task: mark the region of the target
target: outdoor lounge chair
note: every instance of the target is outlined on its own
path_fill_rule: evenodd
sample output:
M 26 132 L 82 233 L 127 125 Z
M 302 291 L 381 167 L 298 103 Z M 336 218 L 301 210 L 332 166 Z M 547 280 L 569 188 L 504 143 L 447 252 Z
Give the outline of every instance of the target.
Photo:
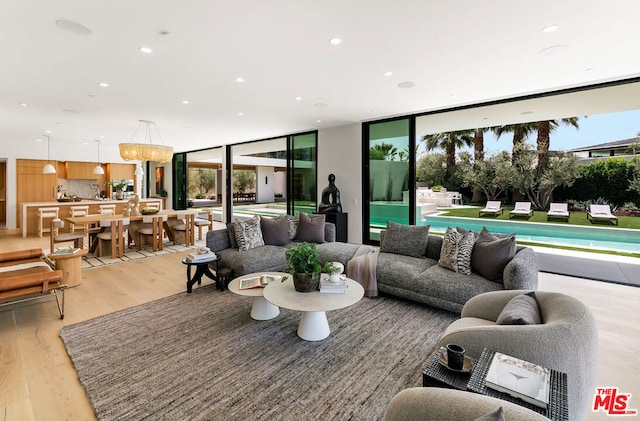
M 510 212 L 509 217 L 510 219 L 514 217 L 524 217 L 529 218 L 533 215 L 533 211 L 531 208 L 531 202 L 516 202 L 515 205 L 514 210 Z
M 587 219 L 592 223 L 599 221 L 606 221 L 611 222 L 616 225 L 618 225 L 618 218 L 611 213 L 610 205 L 597 205 L 591 204 L 588 212 L 587 213 Z
M 501 207 L 501 201 L 487 201 L 485 208 L 480 210 L 479 212 L 479 216 L 486 215 L 491 215 L 496 216 L 503 213 L 503 209 Z
M 560 219 L 564 219 L 568 222 L 570 214 L 568 210 L 568 203 L 551 203 L 550 208 L 547 214 L 547 221 L 553 218 Z

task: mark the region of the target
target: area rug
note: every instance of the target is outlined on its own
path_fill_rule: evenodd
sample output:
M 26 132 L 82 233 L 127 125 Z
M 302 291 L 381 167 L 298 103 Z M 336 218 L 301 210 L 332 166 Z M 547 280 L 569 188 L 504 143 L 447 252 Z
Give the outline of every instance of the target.
M 183 293 L 63 328 L 60 334 L 98 418 L 102 420 L 272 420 L 382 420 L 387 404 L 396 393 L 406 388 L 421 385 L 421 373 L 443 331 L 457 316 L 451 313 L 392 297 L 365 298 L 352 307 L 327 313 L 332 334 L 324 340 L 316 342 L 303 341 L 295 334 L 301 313 L 281 309 L 280 316 L 268 321 L 256 321 L 250 318 L 252 299 L 202 286 L 190 294 Z

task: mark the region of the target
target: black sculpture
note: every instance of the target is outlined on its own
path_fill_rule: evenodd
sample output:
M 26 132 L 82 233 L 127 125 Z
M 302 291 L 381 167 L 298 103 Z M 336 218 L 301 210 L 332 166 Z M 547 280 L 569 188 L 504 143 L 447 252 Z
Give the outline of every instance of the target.
M 333 173 L 328 176 L 329 185 L 322 190 L 321 204 L 319 205 L 318 212 L 321 213 L 342 213 L 342 208 L 340 202 L 340 194 L 339 190 L 335 185 L 335 177 Z

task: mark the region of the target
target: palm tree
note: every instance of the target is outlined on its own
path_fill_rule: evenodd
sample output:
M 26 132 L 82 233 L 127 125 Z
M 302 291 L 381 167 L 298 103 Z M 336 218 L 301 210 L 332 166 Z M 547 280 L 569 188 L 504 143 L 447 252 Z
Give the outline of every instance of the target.
M 446 162 L 447 176 L 448 179 L 452 175 L 455 164 L 456 148 L 473 145 L 474 140 L 473 131 L 466 130 L 464 131 L 457 131 L 441 133 L 436 133 L 424 136 L 422 140 L 426 145 L 426 149 L 429 150 L 440 148 L 445 150 L 447 158 Z
M 569 118 L 565 118 L 558 120 L 547 120 L 538 122 L 537 132 L 538 130 L 537 145 L 538 162 L 537 170 L 538 176 L 541 176 L 548 164 L 548 159 L 550 144 L 550 134 L 558 128 L 562 124 L 570 125 L 578 129 L 579 129 L 578 117 L 573 117 Z
M 517 159 L 517 152 L 522 146 L 526 139 L 528 135 L 532 133 L 538 129 L 537 123 L 522 123 L 520 124 L 506 125 L 494 127 L 493 130 L 498 139 L 502 135 L 506 133 L 513 133 L 513 139 L 512 162 L 515 162 Z
M 383 143 L 376 144 L 370 148 L 370 160 L 393 160 L 397 154 L 397 148 L 391 144 L 386 143 L 382 142 Z
M 474 130 L 474 141 L 473 139 L 474 147 L 474 161 L 476 164 L 484 159 L 484 132 L 489 129 L 485 128 L 478 128 Z M 474 189 L 471 201 L 476 202 L 480 201 L 483 193 L 481 189 Z

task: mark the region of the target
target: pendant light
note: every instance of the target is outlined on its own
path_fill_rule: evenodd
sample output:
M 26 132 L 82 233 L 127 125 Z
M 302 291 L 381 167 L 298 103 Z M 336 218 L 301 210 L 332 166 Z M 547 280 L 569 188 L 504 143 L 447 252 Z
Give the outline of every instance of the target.
M 139 120 L 139 123 L 131 139 L 130 143 L 123 143 L 119 144 L 120 156 L 127 161 L 131 160 L 150 161 L 162 163 L 171 161 L 173 156 L 173 147 L 167 146 L 163 144 L 153 144 L 152 139 L 152 128 L 156 130 L 157 135 L 162 143 L 162 139 L 155 123 L 156 122 L 145 120 Z M 144 143 L 132 143 L 138 130 L 141 126 L 144 126 Z
M 100 143 L 99 139 L 95 141 L 98 143 L 98 162 L 97 166 L 93 169 L 93 174 L 100 175 L 104 175 L 105 173 L 103 168 L 100 163 Z
M 43 135 L 47 138 L 48 150 L 48 162 L 44 167 L 42 173 L 45 174 L 54 174 L 57 172 L 56 171 L 55 167 L 51 164 L 50 159 L 50 136 L 47 135 Z

